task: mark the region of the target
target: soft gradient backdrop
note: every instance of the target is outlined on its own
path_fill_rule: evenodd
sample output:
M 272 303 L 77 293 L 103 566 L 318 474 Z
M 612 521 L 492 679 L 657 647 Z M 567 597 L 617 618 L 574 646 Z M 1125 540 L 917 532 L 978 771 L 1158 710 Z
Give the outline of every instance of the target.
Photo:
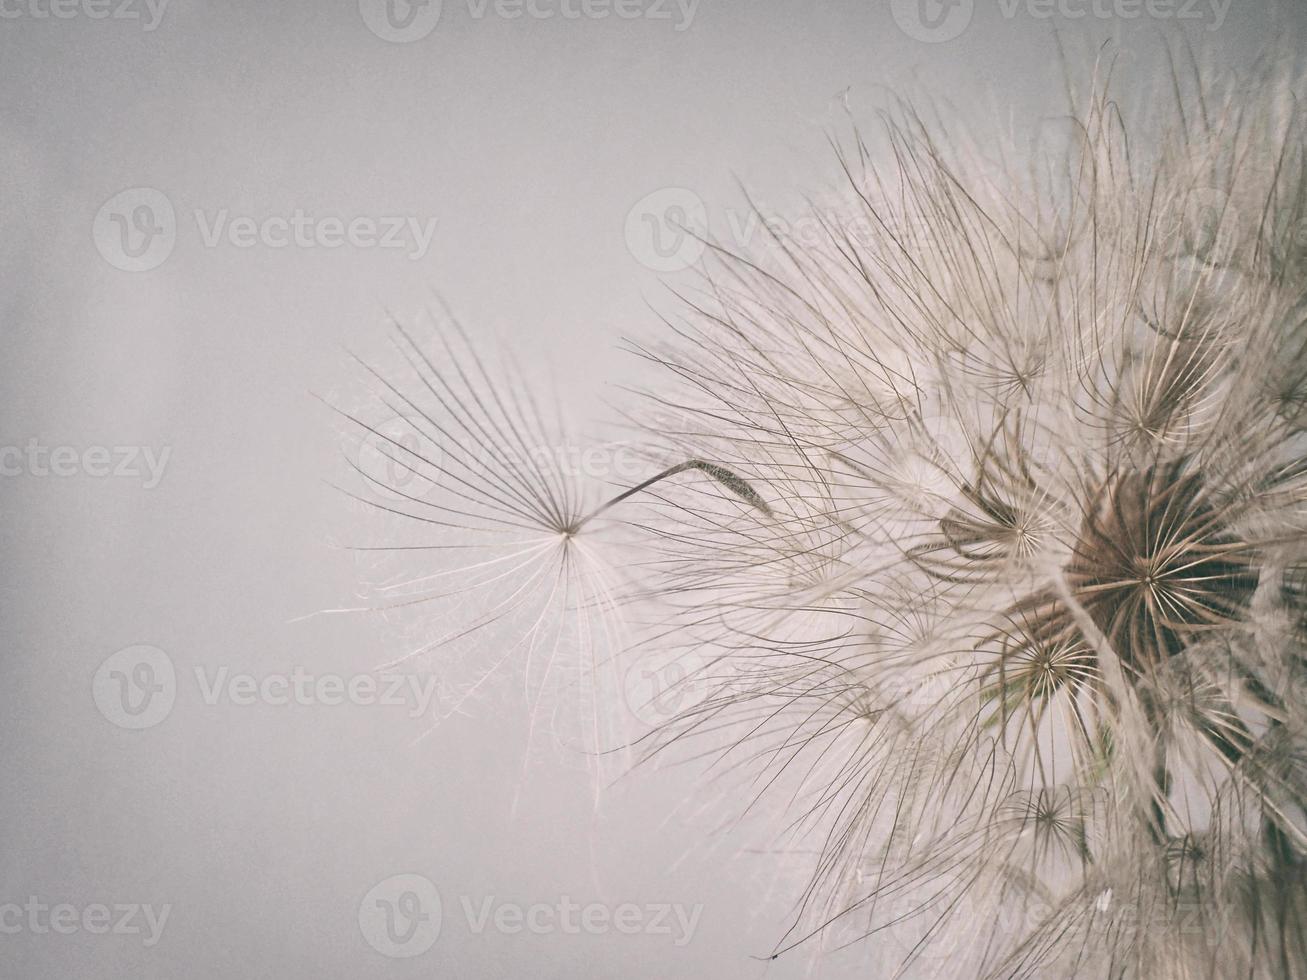
M 434 733 L 399 706 L 205 703 L 193 672 L 361 674 L 387 659 L 382 633 L 368 616 L 304 616 L 352 602 L 358 568 L 329 544 L 350 521 L 347 503 L 323 484 L 341 470 L 338 425 L 312 394 L 346 394 L 356 379 L 343 352 L 381 350 L 385 308 L 406 314 L 439 293 L 478 337 L 499 338 L 555 385 L 583 421 L 633 375 L 617 341 L 654 330 L 665 292 L 627 213 L 649 194 L 680 187 L 705 204 L 712 231 L 729 236 L 745 212 L 737 178 L 786 203 L 836 179 L 826 131 L 873 118 L 891 90 L 927 91 L 983 114 L 1028 121 L 1059 108 L 1055 30 L 1083 49 L 1111 36 L 1147 80 L 1159 43 L 1183 30 L 1236 67 L 1305 13 L 1296 1 L 1274 18 L 1269 3 L 1200 1 L 1185 22 L 1102 0 L 1053 4 L 958 0 L 939 9 L 949 40 L 933 40 L 915 0 L 630 2 L 635 19 L 561 16 L 580 0 L 538 0 L 547 17 L 446 0 L 430 33 L 402 44 L 377 35 L 381 6 L 355 0 L 273 3 L 171 1 L 155 19 L 143 0 L 77 1 L 1 0 L 0 185 L 3 325 L 0 334 L 0 516 L 0 903 L 171 906 L 161 935 L 40 931 L 23 912 L 0 915 L 0 976 L 20 978 L 690 978 L 875 976 L 873 950 L 834 954 L 817 971 L 802 954 L 766 962 L 800 881 L 726 831 L 685 825 L 676 808 L 699 787 L 692 767 L 637 776 L 609 789 L 597 816 L 586 767 L 545 752 L 524 769 L 521 706 L 484 700 Z M 462 908 L 493 902 L 702 905 L 690 942 L 659 934 L 475 931 Z M 427 250 L 205 242 L 212 220 L 295 215 L 404 218 L 435 229 Z M 141 643 L 165 650 L 177 673 L 175 704 L 162 722 L 137 732 L 112 723 L 92 696 L 97 670 L 112 653 Z M 371 948 L 358 914 L 368 890 L 395 874 L 420 874 L 437 886 L 444 912 L 438 939 L 420 956 L 392 959 Z M 113 236 L 135 205 L 96 216 L 119 191 L 146 187 L 172 205 L 172 251 L 147 272 L 115 267 Z M 155 487 L 149 474 L 95 477 L 79 461 L 65 477 L 28 462 L 35 445 L 171 450 Z

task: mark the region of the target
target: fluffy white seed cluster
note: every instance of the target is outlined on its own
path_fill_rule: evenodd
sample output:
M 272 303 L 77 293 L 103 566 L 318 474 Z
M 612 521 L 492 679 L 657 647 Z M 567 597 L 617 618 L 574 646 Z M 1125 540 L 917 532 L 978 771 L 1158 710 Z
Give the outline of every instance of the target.
M 504 679 L 523 682 L 533 720 L 565 690 L 585 703 L 571 727 L 594 749 L 633 707 L 621 692 L 628 660 L 660 672 L 657 751 L 690 747 L 750 776 L 749 810 L 769 814 L 798 861 L 815 853 L 793 926 L 776 950 L 867 940 L 885 971 L 949 977 L 1307 977 L 1307 129 L 1299 74 L 1275 55 L 1253 77 L 1235 81 L 1182 63 L 1144 88 L 1151 109 L 1123 109 L 1107 58 L 1088 75 L 1069 115 L 1044 123 L 1035 141 L 964 141 L 958 130 L 903 104 L 841 151 L 848 224 L 816 210 L 801 243 L 778 238 L 755 255 L 721 251 L 668 337 L 637 349 L 666 371 L 651 395 L 650 477 L 634 486 L 584 487 L 547 452 L 558 428 L 514 372 L 496 369 L 456 330 L 430 349 L 399 328 L 396 371 L 369 370 L 374 410 L 345 416 L 372 463 L 354 463 L 355 495 L 402 530 L 376 549 L 418 562 L 377 587 L 374 608 L 439 610 L 439 628 L 412 633 L 398 660 L 454 656 L 467 679 L 445 705 L 452 716 Z
M 834 221 L 820 245 L 779 242 L 763 256 L 722 252 L 669 342 L 647 348 L 680 382 L 654 391 L 669 454 L 713 460 L 755 489 L 766 510 L 709 483 L 661 486 L 646 502 L 652 588 L 660 600 L 659 646 L 680 648 L 697 666 L 686 679 L 708 692 L 665 729 L 665 744 L 706 746 L 755 775 L 760 797 L 793 807 L 777 828 L 807 833 L 821 851 L 793 929 L 780 948 L 868 936 L 890 966 L 938 976 L 1307 977 L 1307 575 L 1307 171 L 1300 80 L 1280 62 L 1240 83 L 1179 65 L 1156 85 L 1168 104 L 1147 114 L 1122 110 L 1104 61 L 1070 114 L 1029 155 L 953 139 L 905 105 L 872 143 L 860 138 L 841 154 L 852 212 L 872 236 L 845 236 Z

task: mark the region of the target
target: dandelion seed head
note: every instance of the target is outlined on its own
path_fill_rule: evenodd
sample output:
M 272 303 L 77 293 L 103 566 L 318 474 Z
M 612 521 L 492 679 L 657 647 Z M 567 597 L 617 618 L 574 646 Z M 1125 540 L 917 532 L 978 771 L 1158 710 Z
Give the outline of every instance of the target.
M 701 628 L 671 629 L 681 641 L 750 667 L 664 731 L 671 746 L 702 739 L 758 786 L 781 786 L 794 813 L 785 826 L 821 842 L 811 879 L 780 949 L 906 932 L 899 966 L 957 976 L 927 951 L 964 949 L 970 976 L 1214 976 L 1307 974 L 1307 957 L 1276 916 L 1301 916 L 1298 881 L 1307 867 L 1307 708 L 1300 694 L 1307 667 L 1307 484 L 1302 423 L 1307 373 L 1307 250 L 1296 224 L 1307 218 L 1306 124 L 1292 60 L 1277 54 L 1250 84 L 1176 62 L 1155 87 L 1173 101 L 1140 114 L 1116 97 L 1109 56 L 1097 64 L 1061 131 L 1067 138 L 1016 166 L 1011 148 L 942 137 L 930 113 L 900 105 L 874 142 L 859 134 L 838 156 L 864 239 L 829 231 L 818 244 L 781 241 L 771 256 L 736 256 L 724 250 L 666 346 L 645 350 L 678 378 L 676 452 L 721 460 L 769 504 L 766 511 L 678 486 L 650 505 L 658 593 Z M 1177 901 L 1238 931 L 1219 956 L 1199 956 Z M 984 937 L 967 927 L 967 915 L 1021 913 Z
M 454 325 L 423 344 L 401 325 L 394 340 L 403 376 L 364 366 L 381 412 L 406 420 L 402 434 L 346 413 L 394 472 L 421 473 L 413 488 L 356 466 L 364 499 L 408 529 L 388 545 L 418 562 L 382 585 L 380 609 L 440 611 L 399 659 L 452 656 L 469 672 L 449 711 L 506 677 L 521 684 L 530 719 L 557 717 L 560 692 L 579 695 L 597 749 L 606 699 L 656 728 L 651 754 L 695 746 L 719 774 L 738 775 L 743 810 L 778 816 L 779 849 L 808 861 L 809 878 L 776 951 L 869 940 L 892 971 L 987 977 L 1307 976 L 1307 365 L 1307 126 L 1301 72 L 1279 51 L 1248 81 L 1204 69 L 1174 52 L 1170 72 L 1145 84 L 1142 107 L 1123 97 L 1110 52 L 1069 83 L 1070 111 L 1041 125 L 1026 154 L 1012 134 L 972 137 L 928 107 L 890 106 L 876 131 L 836 143 L 849 220 L 818 213 L 800 238 L 771 233 L 766 255 L 716 249 L 699 289 L 686 291 L 668 338 L 634 348 L 670 375 L 650 392 L 652 471 L 640 482 L 599 489 L 540 454 L 565 427 L 511 364 L 489 363 Z M 614 562 L 614 537 L 637 541 Z

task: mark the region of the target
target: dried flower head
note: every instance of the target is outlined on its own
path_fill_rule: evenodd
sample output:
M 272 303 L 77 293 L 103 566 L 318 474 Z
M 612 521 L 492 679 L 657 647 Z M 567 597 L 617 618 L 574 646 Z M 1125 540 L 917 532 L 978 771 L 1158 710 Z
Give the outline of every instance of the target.
M 1307 371 L 1307 165 L 1297 77 L 1275 58 L 1255 79 L 1235 82 L 1176 66 L 1164 84 L 1179 97 L 1147 118 L 1119 106 L 1106 62 L 1049 145 L 1018 166 L 1010 150 L 946 139 L 908 106 L 888 116 L 879 146 L 860 138 L 840 156 L 863 238 L 830 221 L 820 244 L 775 240 L 768 256 L 715 250 L 717 261 L 669 343 L 643 349 L 684 383 L 655 395 L 677 418 L 662 428 L 671 451 L 727 466 L 767 504 L 766 509 L 676 486 L 647 501 L 651 574 L 672 617 L 661 635 L 704 658 L 713 689 L 664 730 L 663 746 L 699 743 L 755 775 L 760 796 L 794 802 L 788 832 L 820 841 L 820 853 L 785 949 L 809 940 L 871 939 L 889 967 L 948 976 L 1307 976 L 1307 651 L 1304 642 L 1307 493 L 1303 401 Z
M 605 707 L 592 640 L 623 602 L 649 627 L 634 655 L 681 662 L 682 711 L 657 733 L 656 752 L 690 745 L 753 778 L 745 809 L 789 808 L 775 826 L 797 861 L 815 853 L 792 927 L 775 951 L 866 940 L 887 972 L 954 977 L 1307 977 L 1307 176 L 1300 76 L 1277 54 L 1249 80 L 1180 66 L 1143 90 L 1157 104 L 1147 112 L 1118 101 L 1109 58 L 1099 63 L 1067 116 L 1044 124 L 1029 154 L 1015 140 L 968 141 L 905 104 L 886 114 L 876 139 L 859 136 L 840 150 L 850 224 L 815 213 L 816 240 L 790 241 L 768 224 L 771 247 L 756 255 L 712 247 L 713 263 L 668 340 L 636 348 L 672 376 L 653 392 L 656 471 L 632 487 L 587 491 L 533 454 L 554 438 L 525 386 L 446 340 L 433 356 L 401 329 L 396 342 L 411 377 L 374 376 L 380 404 L 410 421 L 414 443 L 350 416 L 393 464 L 421 468 L 432 486 L 381 506 L 440 540 L 397 547 L 469 559 L 386 587 L 399 604 L 448 604 L 463 618 L 416 652 L 457 645 L 493 626 L 503 639 L 467 654 L 484 677 L 520 657 L 529 692 L 544 687 L 575 640 L 574 681 Z M 598 530 L 618 524 L 642 539 L 620 587 L 594 544 Z

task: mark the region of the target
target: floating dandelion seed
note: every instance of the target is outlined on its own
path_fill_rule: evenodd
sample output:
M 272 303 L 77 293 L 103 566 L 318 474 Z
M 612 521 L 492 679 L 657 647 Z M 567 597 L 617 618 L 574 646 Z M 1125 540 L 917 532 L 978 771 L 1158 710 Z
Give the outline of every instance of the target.
M 416 613 L 415 639 L 388 666 L 417 661 L 433 662 L 451 683 L 443 716 L 467 710 L 473 700 L 516 679 L 528 694 L 533 726 L 539 713 L 553 714 L 559 693 L 583 684 L 610 627 L 613 576 L 601 549 L 580 533 L 595 492 L 575 473 L 565 471 L 561 450 L 569 441 L 558 412 L 548 416 L 512 363 L 492 364 L 469 343 L 459 324 L 446 314 L 432 344 L 419 343 L 416 329 L 395 323 L 392 343 L 398 366 L 387 371 L 359 361 L 369 385 L 371 406 L 357 412 L 341 412 L 353 437 L 369 448 L 382 466 L 350 462 L 355 486 L 341 489 L 391 524 L 392 541 L 352 549 L 407 560 L 406 568 L 377 587 L 369 607 L 394 617 L 403 612 Z M 399 431 L 372 423 L 368 412 L 400 419 Z
M 532 737 L 539 721 L 547 720 L 558 744 L 593 748 L 613 744 L 595 702 L 619 639 L 621 586 L 605 525 L 608 512 L 633 495 L 685 474 L 700 474 L 747 506 L 767 513 L 767 503 L 728 469 L 702 459 L 686 459 L 615 495 L 605 493 L 573 465 L 575 443 L 557 410 L 548 413 L 512 361 L 492 362 L 470 343 L 461 326 L 445 311 L 436 321 L 432 342 L 419 342 L 417 329 L 394 322 L 392 342 L 398 365 L 386 370 L 356 358 L 369 388 L 369 405 L 355 412 L 338 409 L 356 449 L 346 456 L 353 481 L 339 489 L 385 520 L 389 542 L 350 547 L 357 553 L 386 556 L 387 578 L 373 589 L 367 608 L 395 619 L 412 613 L 409 644 L 383 667 L 430 662 L 449 683 L 439 722 L 518 680 L 530 712 Z M 396 557 L 407 560 L 403 571 L 394 571 Z

